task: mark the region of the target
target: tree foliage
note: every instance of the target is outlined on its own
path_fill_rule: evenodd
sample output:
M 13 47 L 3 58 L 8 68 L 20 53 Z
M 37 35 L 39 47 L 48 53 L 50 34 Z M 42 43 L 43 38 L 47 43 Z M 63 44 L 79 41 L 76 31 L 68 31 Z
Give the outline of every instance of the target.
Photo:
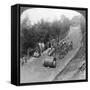
M 47 22 L 42 19 L 41 21 L 36 24 L 33 25 L 29 27 L 30 26 L 27 26 L 25 22 L 27 22 L 27 17 L 26 20 L 25 19 L 23 25 L 20 26 L 24 27 L 20 29 L 22 29 L 21 31 L 22 35 L 20 37 L 20 53 L 22 57 L 23 55 L 27 54 L 27 52 L 28 48 L 32 48 L 32 49 L 36 48 L 36 47 L 39 42 L 43 42 L 45 44 L 51 40 L 54 39 L 58 39 L 58 40 L 63 37 L 64 34 L 68 32 L 70 24 L 70 22 L 68 18 L 64 16 L 63 15 L 62 21 L 60 20 L 56 20 L 52 22 Z

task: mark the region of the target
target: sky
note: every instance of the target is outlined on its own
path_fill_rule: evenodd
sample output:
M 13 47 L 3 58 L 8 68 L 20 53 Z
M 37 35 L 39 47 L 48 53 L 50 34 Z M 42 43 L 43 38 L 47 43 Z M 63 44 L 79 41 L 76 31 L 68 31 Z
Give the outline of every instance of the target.
M 51 22 L 55 20 L 60 20 L 62 15 L 64 15 L 70 19 L 71 20 L 73 16 L 75 16 L 82 15 L 80 13 L 73 10 L 61 9 L 56 9 L 42 8 L 31 8 L 33 9 L 28 9 L 26 10 L 22 13 L 20 19 L 21 17 L 21 24 L 25 18 L 28 18 L 27 24 L 30 24 L 30 20 L 32 25 L 36 23 L 42 19 L 45 21 L 47 21 Z

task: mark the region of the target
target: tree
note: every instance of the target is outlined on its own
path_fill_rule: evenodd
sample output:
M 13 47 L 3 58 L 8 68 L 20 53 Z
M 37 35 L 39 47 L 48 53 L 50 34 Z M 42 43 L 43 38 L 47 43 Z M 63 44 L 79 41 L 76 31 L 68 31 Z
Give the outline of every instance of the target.
M 51 25 L 51 34 L 52 38 L 54 38 L 58 40 L 59 42 L 59 38 L 61 31 L 61 22 L 59 20 L 57 21 L 58 20 L 54 21 L 53 22 Z
M 74 26 L 76 25 L 80 25 L 81 26 L 82 34 L 86 31 L 86 24 L 85 17 L 82 15 L 78 15 L 80 16 L 74 16 L 71 21 L 71 25 L 75 25 Z
M 66 16 L 62 15 L 61 18 L 61 34 L 65 34 L 64 33 L 69 31 L 70 23 L 70 21 Z

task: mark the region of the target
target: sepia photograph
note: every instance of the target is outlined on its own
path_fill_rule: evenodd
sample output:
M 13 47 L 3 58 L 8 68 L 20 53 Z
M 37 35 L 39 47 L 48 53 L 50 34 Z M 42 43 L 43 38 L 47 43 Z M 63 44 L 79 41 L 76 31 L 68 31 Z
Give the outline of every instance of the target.
M 55 8 L 33 7 L 22 7 L 24 6 L 20 7 L 20 83 L 29 83 L 48 82 L 56 82 L 81 80 L 86 80 L 86 56 L 87 58 L 86 51 L 86 32 L 87 34 L 86 27 L 86 11 L 84 10 L 59 8 L 60 9 Z

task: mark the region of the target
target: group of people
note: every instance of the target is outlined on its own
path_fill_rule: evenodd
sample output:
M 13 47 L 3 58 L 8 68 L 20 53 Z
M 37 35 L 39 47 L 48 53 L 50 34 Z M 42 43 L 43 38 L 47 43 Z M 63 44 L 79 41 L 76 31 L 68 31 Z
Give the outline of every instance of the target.
M 55 39 L 50 40 L 52 41 L 48 41 L 45 45 L 42 41 L 42 43 L 38 43 L 38 44 L 35 50 L 34 55 L 34 56 L 38 57 L 39 56 L 43 53 L 43 51 L 49 48 L 53 48 L 56 47 L 57 43 Z
M 68 41 L 64 39 L 59 42 L 55 39 L 50 40 L 52 41 L 48 41 L 45 45 L 43 42 L 39 42 L 36 47 L 37 48 L 31 49 L 30 47 L 27 51 L 27 55 L 22 58 L 22 64 L 26 63 L 27 61 L 27 57 L 30 58 L 28 57 L 32 57 L 32 56 L 37 58 L 42 55 L 43 51 L 49 48 L 51 48 L 49 52 L 49 56 L 54 52 L 57 47 L 58 49 L 58 45 L 59 47 L 62 46 L 64 47 L 64 44 Z
M 45 48 L 45 44 L 43 43 L 38 43 L 37 47 L 35 48 L 35 52 L 33 54 L 34 57 L 39 57 L 43 52 Z

